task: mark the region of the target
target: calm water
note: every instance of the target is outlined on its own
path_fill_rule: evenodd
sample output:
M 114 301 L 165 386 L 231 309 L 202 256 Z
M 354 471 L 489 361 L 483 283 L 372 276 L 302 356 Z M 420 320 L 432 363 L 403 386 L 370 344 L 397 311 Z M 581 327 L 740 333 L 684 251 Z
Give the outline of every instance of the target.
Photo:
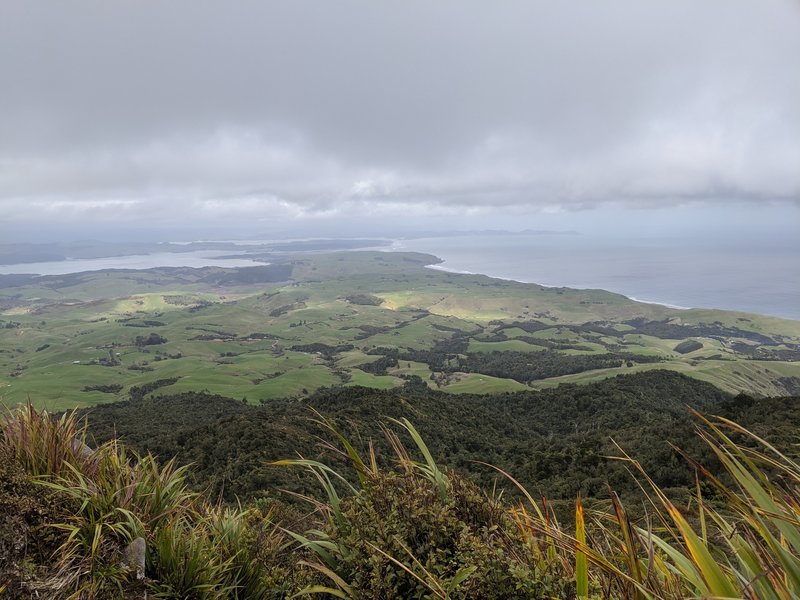
M 217 251 L 198 251 L 178 253 L 158 253 L 89 259 L 75 259 L 71 260 L 7 265 L 0 265 L 0 274 L 24 274 L 55 275 L 107 269 L 145 269 L 159 267 L 192 267 L 196 268 L 208 266 L 226 267 L 230 268 L 263 265 L 263 262 L 255 262 L 248 258 L 225 259 L 214 258 L 224 254 L 228 256 L 238 253 L 227 251 L 223 252 Z
M 754 241 L 746 247 L 739 243 L 719 241 L 699 243 L 693 240 L 625 240 L 623 244 L 614 240 L 576 235 L 514 235 L 510 236 L 470 236 L 405 240 L 394 246 L 398 250 L 412 250 L 434 254 L 445 261 L 440 267 L 448 270 L 479 273 L 497 277 L 554 286 L 606 289 L 638 300 L 684 307 L 721 308 L 800 319 L 800 240 L 779 242 Z

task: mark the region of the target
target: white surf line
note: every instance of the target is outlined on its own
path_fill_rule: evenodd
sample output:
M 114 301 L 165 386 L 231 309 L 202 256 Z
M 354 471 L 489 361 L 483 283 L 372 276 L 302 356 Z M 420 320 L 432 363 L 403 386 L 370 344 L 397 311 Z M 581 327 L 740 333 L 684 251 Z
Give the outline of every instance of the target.
M 516 279 L 463 270 L 459 270 L 441 265 L 426 265 L 427 268 L 455 274 L 476 275 L 483 275 L 491 278 L 518 283 L 530 284 L 548 288 L 564 288 L 578 290 L 590 290 L 599 289 L 599 290 L 621 295 L 632 301 L 640 303 L 653 304 L 677 310 L 690 310 L 694 307 L 689 307 L 660 301 L 648 300 L 626 295 L 622 293 L 602 288 L 583 286 L 578 284 L 572 285 L 554 285 Z

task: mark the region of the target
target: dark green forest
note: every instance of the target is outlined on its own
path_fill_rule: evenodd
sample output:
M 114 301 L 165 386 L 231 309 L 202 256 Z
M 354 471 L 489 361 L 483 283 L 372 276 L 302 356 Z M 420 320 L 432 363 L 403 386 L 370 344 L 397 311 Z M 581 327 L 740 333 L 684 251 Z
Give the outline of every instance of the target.
M 770 440 L 791 450 L 800 420 L 800 405 L 797 398 L 763 398 L 755 400 L 743 395 L 732 397 L 707 384 L 669 371 L 658 370 L 617 377 L 585 386 L 565 385 L 547 391 L 530 391 L 489 396 L 444 394 L 427 388 L 419 378 L 411 378 L 403 388 L 386 391 L 360 387 L 325 388 L 307 398 L 278 400 L 262 406 L 251 406 L 237 400 L 199 392 L 174 395 L 142 395 L 139 391 L 128 401 L 98 406 L 82 411 L 97 444 L 116 436 L 134 448 L 190 465 L 194 485 L 226 500 L 249 499 L 282 490 L 308 492 L 318 485 L 296 471 L 278 468 L 269 463 L 282 458 L 322 458 L 331 465 L 344 460 L 319 443 L 325 432 L 314 420 L 316 412 L 330 420 L 363 451 L 372 440 L 380 456 L 390 456 L 381 428 L 391 420 L 406 417 L 414 423 L 431 448 L 438 463 L 463 472 L 486 488 L 510 485 L 484 462 L 513 473 L 527 488 L 553 500 L 573 500 L 578 492 L 585 498 L 606 499 L 609 485 L 622 494 L 636 494 L 639 489 L 622 464 L 608 457 L 620 456 L 618 446 L 637 459 L 663 489 L 693 486 L 695 473 L 669 444 L 673 444 L 705 462 L 714 461 L 695 434 L 695 423 L 689 408 L 730 418 L 757 433 L 769 432 Z

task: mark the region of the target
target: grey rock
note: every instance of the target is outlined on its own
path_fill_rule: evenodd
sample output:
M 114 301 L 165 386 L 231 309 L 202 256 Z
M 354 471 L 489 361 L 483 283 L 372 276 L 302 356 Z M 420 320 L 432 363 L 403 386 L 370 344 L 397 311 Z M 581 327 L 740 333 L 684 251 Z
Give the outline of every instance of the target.
M 143 537 L 137 537 L 126 547 L 123 565 L 136 573 L 136 578 L 140 580 L 144 578 L 145 574 L 145 565 L 146 543 Z
M 80 457 L 85 459 L 93 455 L 93 450 L 87 445 L 80 440 L 76 438 L 71 441 L 72 450 Z

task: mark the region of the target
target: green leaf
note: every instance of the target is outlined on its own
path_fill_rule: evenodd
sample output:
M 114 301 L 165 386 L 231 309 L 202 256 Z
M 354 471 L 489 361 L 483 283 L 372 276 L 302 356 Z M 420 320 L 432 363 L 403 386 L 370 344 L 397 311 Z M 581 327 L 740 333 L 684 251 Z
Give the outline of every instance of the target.
M 579 598 L 588 598 L 588 566 L 586 554 L 581 548 L 586 547 L 586 536 L 584 516 L 584 511 L 579 495 L 576 501 L 576 539 L 578 543 L 578 549 L 575 554 L 575 565 L 576 593 Z

